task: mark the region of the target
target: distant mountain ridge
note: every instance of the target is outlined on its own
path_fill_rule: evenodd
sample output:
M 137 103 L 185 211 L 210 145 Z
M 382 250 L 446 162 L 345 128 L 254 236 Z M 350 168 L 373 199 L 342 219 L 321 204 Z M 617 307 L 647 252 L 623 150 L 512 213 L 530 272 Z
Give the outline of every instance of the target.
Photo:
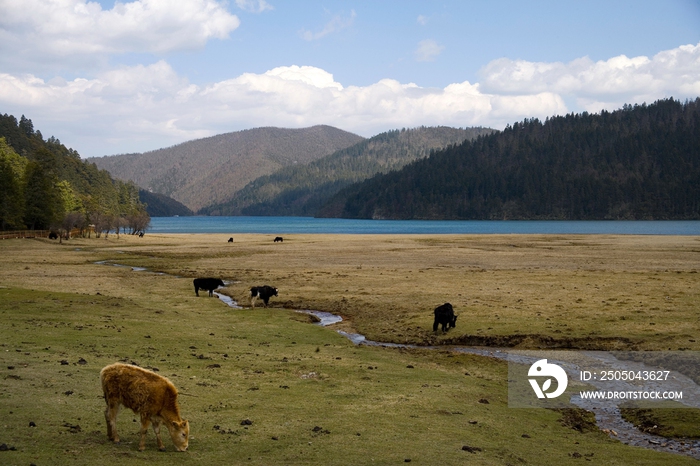
M 139 154 L 126 154 L 91 158 L 87 160 L 108 171 L 115 178 L 133 181 L 143 189 L 168 196 L 195 211 L 207 205 L 228 200 L 240 189 L 256 178 L 272 173 L 285 166 L 307 163 L 362 141 L 363 137 L 330 126 L 320 125 L 301 129 L 289 129 L 269 127 L 244 130 L 186 142 L 175 146 Z
M 247 185 L 226 202 L 212 205 L 200 210 L 198 214 L 223 215 L 267 215 L 290 216 L 314 216 L 319 208 L 332 196 L 344 187 L 378 174 L 396 170 L 413 161 L 428 156 L 431 151 L 442 148 L 484 135 L 492 133 L 493 129 L 483 128 L 420 127 L 385 132 L 304 165 L 300 164 L 282 168 L 273 174 L 262 176 Z
M 344 189 L 322 208 L 319 217 L 406 219 L 569 219 L 573 220 L 614 219 L 700 219 L 700 98 L 683 103 L 671 99 L 661 100 L 649 105 L 627 105 L 614 112 L 572 114 L 549 118 L 544 122 L 532 118 L 509 126 L 503 131 L 439 151 L 400 170 L 375 177 Z

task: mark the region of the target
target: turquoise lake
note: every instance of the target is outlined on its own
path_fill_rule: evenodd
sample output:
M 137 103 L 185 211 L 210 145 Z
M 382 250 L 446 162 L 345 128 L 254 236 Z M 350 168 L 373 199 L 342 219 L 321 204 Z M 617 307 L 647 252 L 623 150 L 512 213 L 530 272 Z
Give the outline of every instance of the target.
M 466 234 L 613 234 L 636 235 L 700 235 L 700 221 L 501 221 L 474 221 L 392 220 L 361 220 L 300 217 L 245 217 L 194 216 L 190 217 L 152 217 L 149 233 L 255 233 L 281 235 L 286 234 Z

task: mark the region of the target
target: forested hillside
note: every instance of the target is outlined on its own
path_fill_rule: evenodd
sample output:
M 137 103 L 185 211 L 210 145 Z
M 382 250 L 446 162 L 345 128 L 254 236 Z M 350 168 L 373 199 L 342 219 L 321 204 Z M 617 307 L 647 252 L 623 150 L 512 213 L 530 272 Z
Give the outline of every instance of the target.
M 396 172 L 378 176 L 339 192 L 318 214 L 327 217 L 406 219 L 700 219 L 700 99 L 683 103 L 668 98 L 649 105 L 626 106 L 621 110 L 596 114 L 582 113 L 550 118 L 543 122 L 533 118 L 514 124 L 503 131 L 439 151 Z
M 146 207 L 148 214 L 152 217 L 188 216 L 195 214 L 192 211 L 181 203 L 163 194 L 153 193 L 143 189 L 139 189 L 139 199 Z
M 88 224 L 94 224 L 96 232 L 108 231 L 117 227 L 129 227 L 133 232 L 143 230 L 150 220 L 138 196 L 138 189 L 134 184 L 113 180 L 107 172 L 82 160 L 77 152 L 67 148 L 54 137 L 44 140 L 40 131 L 35 131 L 31 120 L 22 116 L 19 121 L 13 115 L 0 115 L 0 230 L 26 229 L 37 230 L 51 229 L 68 231 L 73 228 L 86 228 Z
M 116 178 L 132 181 L 144 189 L 169 196 L 193 210 L 215 203 L 226 201 L 251 181 L 261 176 L 270 174 L 285 166 L 307 163 L 362 141 L 363 137 L 328 126 L 315 126 L 302 129 L 259 128 L 229 133 L 183 143 L 172 147 L 139 154 L 128 154 L 88 159 L 99 167 L 107 170 Z
M 423 127 L 412 129 L 395 130 L 383 133 L 305 165 L 299 164 L 283 168 L 273 174 L 260 177 L 235 194 L 231 200 L 202 209 L 198 213 L 216 215 L 260 215 L 313 216 L 328 199 L 344 187 L 377 174 L 399 169 L 410 162 L 428 156 L 432 150 L 463 142 L 494 131 L 486 128 L 473 128 L 461 129 L 445 127 Z

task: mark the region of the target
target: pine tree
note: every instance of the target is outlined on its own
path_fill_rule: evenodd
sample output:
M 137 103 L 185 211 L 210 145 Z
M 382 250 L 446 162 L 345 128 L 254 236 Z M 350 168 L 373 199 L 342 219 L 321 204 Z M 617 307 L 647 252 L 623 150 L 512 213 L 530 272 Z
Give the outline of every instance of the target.
M 56 194 L 55 185 L 58 180 L 52 173 L 45 171 L 40 163 L 32 161 L 27 164 L 24 177 L 24 196 L 25 204 L 24 223 L 30 229 L 48 229 L 59 220 L 61 212 L 58 212 L 58 199 L 60 199 Z

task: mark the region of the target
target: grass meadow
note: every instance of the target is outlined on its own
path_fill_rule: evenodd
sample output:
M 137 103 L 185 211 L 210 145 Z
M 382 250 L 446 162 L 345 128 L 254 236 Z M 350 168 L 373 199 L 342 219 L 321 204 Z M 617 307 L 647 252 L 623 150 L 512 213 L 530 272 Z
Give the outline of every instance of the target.
M 700 237 L 573 235 L 292 235 L 275 244 L 271 235 L 223 235 L 212 234 L 146 235 L 142 238 L 127 236 L 69 240 L 17 239 L 0 241 L 0 443 L 0 464 L 183 464 L 312 465 L 399 464 L 561 465 L 576 461 L 594 464 L 674 465 L 698 463 L 693 458 L 628 446 L 583 422 L 571 422 L 571 415 L 552 410 L 507 408 L 507 362 L 450 351 L 449 344 L 476 343 L 527 348 L 559 348 L 665 350 L 700 350 L 697 309 L 700 298 Z M 132 412 L 123 408 L 117 421 L 122 444 L 108 442 L 98 371 L 114 361 L 133 362 L 168 377 L 179 389 L 182 415 L 192 424 L 189 452 L 176 453 L 166 432 L 161 432 L 168 451 L 159 453 L 152 430 L 148 432 L 146 452 L 138 452 L 139 421 Z M 217 276 L 231 283 L 221 291 L 247 307 L 249 286 L 268 284 L 280 289 L 268 307 L 234 309 L 204 293 L 194 296 L 193 277 Z M 362 333 L 372 340 L 446 346 L 437 350 L 356 346 L 333 329 Z M 459 315 L 456 328 L 444 335 L 432 333 L 432 308 L 450 301 Z M 330 329 L 319 327 L 297 308 L 339 313 L 346 320 Z

